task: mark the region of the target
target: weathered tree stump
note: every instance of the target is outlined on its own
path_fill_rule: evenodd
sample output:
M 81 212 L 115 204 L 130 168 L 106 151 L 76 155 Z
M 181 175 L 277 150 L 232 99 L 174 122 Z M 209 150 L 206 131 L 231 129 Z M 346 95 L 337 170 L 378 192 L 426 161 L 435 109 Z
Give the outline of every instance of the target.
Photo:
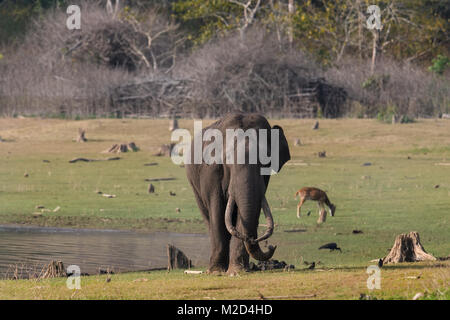
M 392 122 L 391 120 L 392 124 L 396 124 L 398 121 L 398 116 L 394 114 L 393 116 L 392 114 Z
M 155 155 L 156 156 L 170 156 L 173 148 L 174 148 L 175 144 L 176 143 L 172 143 L 170 144 L 165 144 L 160 147 L 158 151 Z
M 327 211 L 325 210 L 321 210 L 317 222 L 319 224 L 326 222 Z
M 188 269 L 192 267 L 192 261 L 180 250 L 174 246 L 170 244 L 167 245 L 168 265 L 168 270 L 177 269 Z
M 171 120 L 169 128 L 169 132 L 170 130 L 171 132 L 179 128 L 177 119 L 175 118 L 171 119 Z
M 394 245 L 389 253 L 383 260 L 383 264 L 405 262 L 413 262 L 429 260 L 436 260 L 436 258 L 430 254 L 427 253 L 420 242 L 419 234 L 414 231 L 407 234 L 401 234 L 396 237 Z
M 49 264 L 43 271 L 41 278 L 47 278 L 62 277 L 66 277 L 67 275 L 62 261 L 58 261 L 52 260 Z
M 80 128 L 79 127 L 78 134 L 77 142 L 86 142 L 87 140 L 86 136 L 85 138 L 86 131 L 84 129 Z

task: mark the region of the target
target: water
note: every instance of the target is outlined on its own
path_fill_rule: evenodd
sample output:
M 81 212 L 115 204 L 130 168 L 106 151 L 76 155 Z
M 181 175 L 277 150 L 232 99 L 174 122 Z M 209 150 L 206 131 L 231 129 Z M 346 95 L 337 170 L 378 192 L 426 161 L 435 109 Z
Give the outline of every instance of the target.
M 66 269 L 69 265 L 78 265 L 82 273 L 97 274 L 101 270 L 111 270 L 115 272 L 136 271 L 167 267 L 167 260 L 166 245 L 169 243 L 174 245 L 185 253 L 192 261 L 195 266 L 206 265 L 209 257 L 209 241 L 207 235 L 158 232 L 145 234 L 125 231 L 78 229 L 23 227 L 0 226 L 0 278 L 12 275 L 14 269 L 18 267 L 22 277 L 26 277 L 27 273 L 32 270 L 39 272 L 42 268 L 52 260 L 59 260 L 63 262 Z

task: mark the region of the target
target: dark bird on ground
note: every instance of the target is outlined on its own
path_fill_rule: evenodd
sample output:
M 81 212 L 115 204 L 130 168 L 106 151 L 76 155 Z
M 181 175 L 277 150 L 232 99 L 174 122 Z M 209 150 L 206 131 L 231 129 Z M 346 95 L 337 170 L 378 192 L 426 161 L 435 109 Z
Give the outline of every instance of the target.
M 342 252 L 341 248 L 338 247 L 336 243 L 328 243 L 324 245 L 319 248 L 319 250 L 322 249 L 330 249 L 330 251 L 339 250 L 341 252 Z
M 382 268 L 383 264 L 383 259 L 380 258 L 378 262 L 378 267 L 381 268 Z
M 176 196 L 176 193 L 175 193 L 171 191 L 169 192 L 170 196 Z
M 361 230 L 356 230 L 356 229 L 351 232 L 354 234 L 360 234 L 364 232 Z
M 315 262 L 310 263 L 312 264 L 306 269 L 310 270 L 313 270 L 315 267 Z
M 310 216 L 311 212 L 311 211 L 310 209 L 307 213 L 307 216 Z

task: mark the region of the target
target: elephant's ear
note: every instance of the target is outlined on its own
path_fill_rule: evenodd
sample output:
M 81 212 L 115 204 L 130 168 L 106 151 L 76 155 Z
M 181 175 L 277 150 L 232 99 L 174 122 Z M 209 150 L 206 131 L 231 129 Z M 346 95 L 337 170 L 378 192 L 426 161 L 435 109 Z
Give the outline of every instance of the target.
M 283 130 L 282 127 L 278 126 L 279 125 L 275 125 L 271 128 L 274 129 L 278 129 L 279 131 L 279 168 L 278 172 L 279 172 L 285 163 L 291 159 L 290 155 L 289 146 Z

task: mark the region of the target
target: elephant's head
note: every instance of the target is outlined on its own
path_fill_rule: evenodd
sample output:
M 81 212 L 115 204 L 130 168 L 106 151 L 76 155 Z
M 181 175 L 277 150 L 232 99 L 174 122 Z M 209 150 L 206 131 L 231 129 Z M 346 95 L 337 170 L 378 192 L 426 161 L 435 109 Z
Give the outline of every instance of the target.
M 266 167 L 278 172 L 281 168 L 290 158 L 289 147 L 282 128 L 278 126 L 270 127 L 265 118 L 261 117 L 265 121 L 256 121 L 256 124 L 248 124 L 249 128 L 260 127 L 277 130 L 276 141 L 272 141 L 269 133 L 267 139 L 267 150 L 276 150 L 277 154 L 270 154 L 271 162 L 263 164 L 260 159 L 255 163 L 249 162 L 249 145 L 248 140 L 245 148 L 246 158 L 244 164 L 224 164 L 224 174 L 228 178 L 229 184 L 227 190 L 227 202 L 225 214 L 225 222 L 228 232 L 232 235 L 243 241 L 246 249 L 250 256 L 257 260 L 263 261 L 270 259 L 273 255 L 276 247 L 269 246 L 268 251 L 264 252 L 260 247 L 259 242 L 269 238 L 272 234 L 274 227 L 274 223 L 271 211 L 265 195 L 270 175 L 261 175 L 261 168 Z M 267 224 L 267 228 L 264 234 L 258 237 L 257 231 L 261 209 L 263 210 Z M 272 164 L 274 157 L 278 157 L 277 163 L 273 168 Z M 273 143 L 277 144 L 278 148 L 272 148 Z M 261 136 L 258 133 L 258 142 Z

